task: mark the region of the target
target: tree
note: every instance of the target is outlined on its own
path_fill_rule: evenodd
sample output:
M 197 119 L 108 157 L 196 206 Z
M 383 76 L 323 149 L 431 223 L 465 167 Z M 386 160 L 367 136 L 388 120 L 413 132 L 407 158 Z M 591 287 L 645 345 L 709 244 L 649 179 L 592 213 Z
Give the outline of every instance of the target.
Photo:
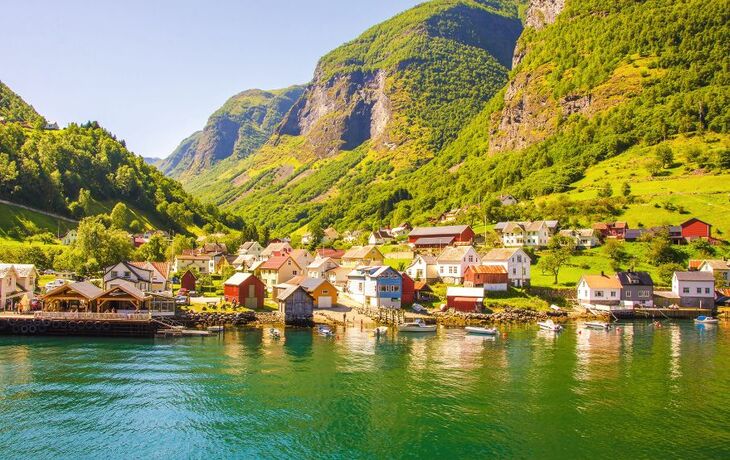
M 660 281 L 663 286 L 671 286 L 672 282 L 673 275 L 675 271 L 683 271 L 685 270 L 683 266 L 676 263 L 665 263 L 667 264 L 662 264 L 657 267 L 657 271 L 659 276 Z
M 651 264 L 664 264 L 678 261 L 678 255 L 669 238 L 668 230 L 664 229 L 653 236 L 650 243 L 649 253 L 648 254 L 649 258 L 648 262 Z
M 674 155 L 672 149 L 667 145 L 661 145 L 657 147 L 655 154 L 656 158 L 663 168 L 667 168 L 672 166 L 674 161 Z
M 599 188 L 598 193 L 598 197 L 601 198 L 607 198 L 613 195 L 613 190 L 610 182 L 604 182 L 604 184 Z
M 111 223 L 114 228 L 121 230 L 128 230 L 132 215 L 127 206 L 123 202 L 118 202 L 114 207 L 110 213 Z
M 318 247 L 324 236 L 324 232 L 319 222 L 315 221 L 309 224 L 310 242 L 309 240 L 308 249 L 313 252 Z
M 181 234 L 178 234 L 173 237 L 172 242 L 169 246 L 168 251 L 168 255 L 169 259 L 173 259 L 177 255 L 182 254 L 183 250 L 188 249 L 193 249 L 195 246 L 195 240 L 191 237 L 186 236 Z
M 695 252 L 700 255 L 704 257 L 709 257 L 714 256 L 716 251 L 714 246 L 708 241 L 703 239 L 697 239 L 692 241 L 690 245 Z
M 97 273 L 106 267 L 128 259 L 132 254 L 133 246 L 129 237 L 125 232 L 108 227 L 103 217 L 95 216 L 81 219 L 77 231 L 77 239 L 70 249 L 57 258 L 60 268 L 71 270 L 84 274 L 92 274 Z
M 611 266 L 614 271 L 619 271 L 622 263 L 626 262 L 627 256 L 623 244 L 618 241 L 614 239 L 607 239 L 603 247 L 603 252 L 608 256 L 611 261 Z
M 166 260 L 169 247 L 170 246 L 166 239 L 160 235 L 155 234 L 151 236 L 148 242 L 139 247 L 136 252 L 135 258 L 139 260 L 162 262 Z
M 630 184 L 627 181 L 623 183 L 622 188 L 622 194 L 625 198 L 629 198 L 631 196 L 631 192 L 632 192 Z
M 717 155 L 718 157 L 717 162 L 717 166 L 722 169 L 730 169 L 730 148 L 726 148 L 719 151 Z
M 565 236 L 557 235 L 549 241 L 547 254 L 540 259 L 540 264 L 542 269 L 550 273 L 554 276 L 553 284 L 558 284 L 558 276 L 561 268 L 569 261 L 575 250 L 575 243 L 573 239 Z

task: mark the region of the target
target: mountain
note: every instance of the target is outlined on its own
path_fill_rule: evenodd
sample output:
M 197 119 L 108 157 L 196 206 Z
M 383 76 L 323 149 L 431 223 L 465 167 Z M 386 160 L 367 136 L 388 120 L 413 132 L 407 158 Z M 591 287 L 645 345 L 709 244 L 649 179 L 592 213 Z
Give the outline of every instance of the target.
M 544 199 L 566 194 L 581 200 L 570 220 L 586 225 L 581 216 L 613 217 L 639 209 L 642 202 L 599 201 L 589 190 L 619 186 L 614 180 L 643 182 L 648 201 L 658 181 L 684 181 L 676 187 L 694 184 L 701 203 L 714 203 L 718 184 L 729 178 L 727 161 L 730 124 L 727 57 L 730 53 L 730 14 L 722 0 L 617 0 L 535 0 L 531 2 L 435 0 L 407 10 L 327 54 L 319 62 L 312 81 L 263 146 L 243 159 L 226 160 L 183 185 L 193 193 L 285 233 L 313 222 L 342 229 L 367 228 L 381 224 L 422 223 L 449 210 L 488 203 L 500 193 L 510 193 L 527 202 L 511 211 L 521 218 L 545 218 L 563 213 L 558 207 L 536 209 Z M 620 171 L 616 176 L 591 174 L 594 185 L 586 184 L 586 169 L 606 164 L 606 171 Z M 690 201 L 679 214 L 707 215 L 713 211 Z M 656 168 L 656 156 L 669 148 L 675 162 Z M 665 202 L 652 204 L 661 207 L 675 198 L 667 195 Z
M 244 158 L 266 142 L 282 119 L 303 92 L 303 86 L 293 86 L 280 90 L 266 91 L 255 89 L 244 91 L 230 98 L 223 106 L 210 116 L 204 129 L 196 132 L 184 140 L 180 144 L 170 156 L 158 162 L 159 169 L 168 176 L 182 179 L 188 177 L 193 177 L 224 159 L 231 157 L 238 159 Z
M 185 192 L 179 183 L 166 177 L 155 168 L 146 164 L 143 159 L 127 150 L 124 143 L 93 121 L 83 125 L 71 124 L 65 129 L 45 129 L 43 118 L 5 85 L 0 85 L 0 105 L 5 122 L 0 123 L 0 199 L 69 217 L 78 218 L 108 211 L 118 202 L 126 203 L 143 225 L 147 224 L 179 232 L 187 232 L 207 224 L 216 224 L 221 221 L 235 225 L 240 220 L 225 214 L 221 215 L 215 207 L 205 206 Z

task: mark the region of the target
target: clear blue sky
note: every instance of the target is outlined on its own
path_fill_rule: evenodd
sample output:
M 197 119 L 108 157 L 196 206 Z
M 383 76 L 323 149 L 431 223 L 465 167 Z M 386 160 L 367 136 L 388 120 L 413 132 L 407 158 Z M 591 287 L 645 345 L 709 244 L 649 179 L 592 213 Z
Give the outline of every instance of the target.
M 0 0 L 0 78 L 47 118 L 63 126 L 72 121 L 98 120 L 139 155 L 161 157 L 168 155 L 184 137 L 203 127 L 208 116 L 233 94 L 248 88 L 272 89 L 310 81 L 318 57 L 344 42 L 356 37 L 367 28 L 422 1 L 416 0 L 294 0 L 161 1 Z

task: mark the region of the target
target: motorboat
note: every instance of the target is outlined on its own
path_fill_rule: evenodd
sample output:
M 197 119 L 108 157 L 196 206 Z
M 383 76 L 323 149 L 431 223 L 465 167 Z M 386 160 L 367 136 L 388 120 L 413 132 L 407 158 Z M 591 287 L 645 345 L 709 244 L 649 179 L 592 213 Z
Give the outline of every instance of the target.
M 694 319 L 694 322 L 698 324 L 716 324 L 718 323 L 718 319 L 710 316 L 698 316 L 698 317 Z
M 374 333 L 377 336 L 383 336 L 387 333 L 388 329 L 388 327 L 386 326 L 380 326 L 375 328 Z
M 557 332 L 561 331 L 563 328 L 563 326 L 559 324 L 554 323 L 551 319 L 549 319 L 545 321 L 541 321 L 537 323 L 540 328 L 546 330 Z
M 428 313 L 428 310 L 424 307 L 422 305 L 415 303 L 417 304 L 413 304 L 412 309 L 414 312 L 419 313 Z
M 270 328 L 269 332 L 273 338 L 277 339 L 281 337 L 281 333 L 278 329 L 274 328 Z
M 224 331 L 224 326 L 220 325 L 213 325 L 215 326 L 210 326 L 205 329 L 210 332 L 214 332 L 219 333 Z
M 334 331 L 333 331 L 327 326 L 322 326 L 322 325 L 318 327 L 318 333 L 323 336 L 327 337 L 331 337 L 335 335 Z
M 398 332 L 435 332 L 437 328 L 437 325 L 429 325 L 425 324 L 422 320 L 418 320 L 411 322 L 406 322 L 398 325 Z
M 590 329 L 600 329 L 607 330 L 611 327 L 609 323 L 600 321 L 589 321 L 584 323 L 584 327 Z
M 473 326 L 468 326 L 464 328 L 467 333 L 471 334 L 488 335 L 493 336 L 499 333 L 498 329 L 494 328 L 477 327 Z

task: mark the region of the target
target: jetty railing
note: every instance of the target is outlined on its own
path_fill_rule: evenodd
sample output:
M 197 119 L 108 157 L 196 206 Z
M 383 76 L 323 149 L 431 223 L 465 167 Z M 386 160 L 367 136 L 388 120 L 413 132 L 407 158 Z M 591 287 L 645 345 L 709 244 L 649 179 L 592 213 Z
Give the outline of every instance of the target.
M 39 312 L 35 312 L 34 317 L 41 319 L 75 320 L 149 320 L 153 317 L 151 312 L 146 312 L 114 313 L 110 312 L 106 313 L 82 312 L 54 312 L 43 311 Z

